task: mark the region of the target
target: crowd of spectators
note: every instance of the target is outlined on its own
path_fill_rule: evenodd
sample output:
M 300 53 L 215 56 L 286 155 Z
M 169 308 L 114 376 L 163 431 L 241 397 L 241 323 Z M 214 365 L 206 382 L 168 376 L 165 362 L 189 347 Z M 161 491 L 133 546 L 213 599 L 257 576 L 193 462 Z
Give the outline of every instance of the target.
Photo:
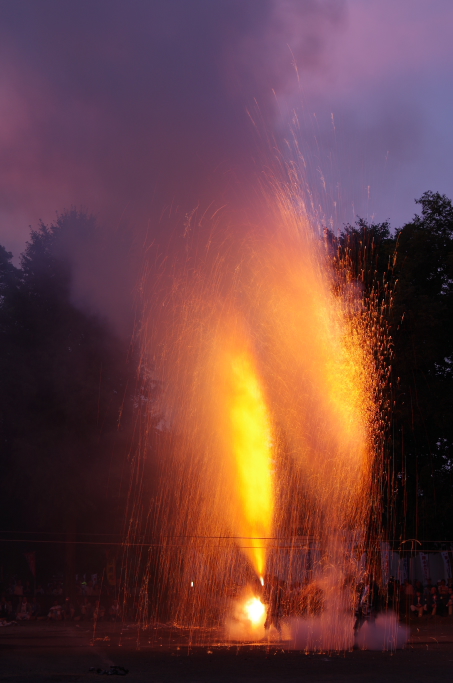
M 397 581 L 391 576 L 388 587 L 388 592 L 393 604 L 399 605 L 399 612 L 403 615 L 409 616 L 411 613 L 419 617 L 428 616 L 453 616 L 453 580 L 449 579 L 448 583 L 443 579 L 434 584 L 428 579 L 424 585 L 419 581 L 413 582 L 407 579 L 402 583 Z
M 391 576 L 387 586 L 381 587 L 370 577 L 356 586 L 356 605 L 357 629 L 364 621 L 371 620 L 380 612 L 390 610 L 395 612 L 402 618 L 418 617 L 453 616 L 453 578 L 448 581 L 443 579 L 434 584 L 429 578 L 424 585 L 419 581 L 406 580 L 402 583 Z M 266 584 L 263 593 L 263 600 L 269 607 L 268 616 L 274 625 L 282 618 L 296 616 L 304 617 L 319 615 L 325 608 L 326 597 L 321 587 L 315 582 L 297 582 L 290 584 L 273 576 Z
M 63 581 L 56 577 L 44 587 L 39 584 L 33 587 L 30 582 L 23 583 L 20 578 L 13 578 L 0 596 L 0 626 L 28 620 L 71 621 L 93 621 L 104 620 L 117 621 L 122 619 L 135 620 L 140 610 L 139 600 L 130 594 L 129 607 L 124 611 L 118 600 L 118 587 L 97 582 L 96 578 L 77 580 L 71 597 L 65 596 Z M 446 616 L 453 617 L 453 578 L 448 581 L 443 579 L 434 584 L 428 579 L 425 584 L 417 580 L 413 582 L 408 579 L 402 582 L 391 576 L 387 585 L 383 590 L 371 578 L 357 586 L 357 596 L 356 613 L 359 624 L 383 610 L 393 610 L 402 617 Z M 313 616 L 323 612 L 325 596 L 322 589 L 313 582 L 296 582 L 291 584 L 273 577 L 263 590 L 263 600 L 269 605 L 275 603 L 273 619 L 278 623 L 280 617 L 295 616 Z
M 443 579 L 434 584 L 429 578 L 424 585 L 420 580 L 412 581 L 407 579 L 402 582 L 391 576 L 385 590 L 380 590 L 376 583 L 372 582 L 368 585 L 359 586 L 358 604 L 357 611 L 359 619 L 368 617 L 380 611 L 390 609 L 404 618 L 430 616 L 453 616 L 453 578 L 448 581 Z
M 453 578 L 448 581 L 443 579 L 434 584 L 428 579 L 424 585 L 419 581 L 412 582 L 408 579 L 402 583 L 391 576 L 386 587 L 382 588 L 369 577 L 367 581 L 357 584 L 357 612 L 363 616 L 389 609 L 396 612 L 402 616 L 453 616 Z M 290 584 L 275 577 L 267 582 L 267 586 L 278 586 L 280 610 L 281 616 L 306 616 L 319 614 L 323 611 L 325 598 L 323 590 L 314 582 L 295 582 Z M 264 589 L 264 598 L 267 603 L 266 589 Z
M 83 621 L 102 620 L 107 619 L 115 622 L 121 618 L 121 611 L 116 588 L 104 584 L 100 584 L 94 580 L 84 580 L 76 581 L 75 590 L 72 597 L 65 597 L 63 584 L 62 580 L 54 579 L 44 587 L 39 584 L 33 587 L 30 582 L 23 583 L 20 578 L 13 578 L 0 596 L 0 625 L 7 625 L 27 620 L 40 620 L 61 621 L 66 620 Z

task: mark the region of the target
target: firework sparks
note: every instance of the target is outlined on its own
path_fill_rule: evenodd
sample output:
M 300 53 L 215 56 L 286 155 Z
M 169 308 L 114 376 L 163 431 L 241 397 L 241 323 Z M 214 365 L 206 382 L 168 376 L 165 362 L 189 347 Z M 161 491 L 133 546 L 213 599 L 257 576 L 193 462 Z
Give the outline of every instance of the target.
M 231 607 L 231 590 L 256 583 L 256 591 L 240 604 L 240 620 L 264 622 L 265 608 L 259 596 L 266 572 L 288 584 L 297 580 L 309 588 L 296 601 L 306 618 L 317 618 L 317 647 L 342 648 L 351 646 L 355 586 L 374 494 L 372 472 L 379 416 L 376 397 L 383 375 L 376 369 L 377 345 L 382 336 L 377 313 L 363 304 L 358 288 L 349 280 L 345 269 L 331 267 L 333 261 L 311 222 L 300 198 L 300 186 L 293 179 L 289 184 L 272 188 L 268 226 L 262 225 L 259 237 L 248 236 L 236 249 L 222 240 L 217 250 L 211 235 L 205 257 L 175 278 L 162 306 L 150 308 L 149 325 L 144 326 L 144 349 L 160 349 L 160 355 L 152 362 L 162 387 L 159 408 L 162 421 L 172 435 L 171 446 L 163 451 L 161 487 L 155 515 L 160 532 L 186 539 L 178 552 L 169 548 L 162 553 L 160 568 L 165 574 L 165 590 L 170 611 L 183 623 L 223 623 Z M 312 538 L 308 545 L 299 548 L 297 538 Z M 182 591 L 195 578 L 196 590 Z

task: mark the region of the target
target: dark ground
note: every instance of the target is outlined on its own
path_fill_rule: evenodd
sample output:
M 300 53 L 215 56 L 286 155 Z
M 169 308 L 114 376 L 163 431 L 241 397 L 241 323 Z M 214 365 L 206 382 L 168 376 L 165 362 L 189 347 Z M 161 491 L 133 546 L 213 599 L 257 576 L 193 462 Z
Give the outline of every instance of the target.
M 406 682 L 451 681 L 453 677 L 453 623 L 447 617 L 413 621 L 411 638 L 405 649 L 395 653 L 360 651 L 329 655 L 325 654 L 307 655 L 302 652 L 284 651 L 281 647 L 221 645 L 189 645 L 189 634 L 165 629 L 153 629 L 141 632 L 139 649 L 137 645 L 137 626 L 125 628 L 118 624 L 100 623 L 95 633 L 91 623 L 59 622 L 31 622 L 0 628 L 0 679 L 2 683 L 93 682 L 106 680 L 104 676 L 89 672 L 90 666 L 106 670 L 112 665 L 120 665 L 130 670 L 125 678 L 116 677 L 108 680 L 123 680 L 129 683 L 226 683 L 315 682 L 342 683 L 359 681 L 376 682 Z

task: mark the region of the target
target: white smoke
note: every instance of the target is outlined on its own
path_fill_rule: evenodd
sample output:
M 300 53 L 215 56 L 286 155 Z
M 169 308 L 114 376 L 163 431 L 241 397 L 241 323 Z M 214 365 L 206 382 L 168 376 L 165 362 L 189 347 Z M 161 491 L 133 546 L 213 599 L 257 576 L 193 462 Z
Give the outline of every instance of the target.
M 344 615 L 341 619 L 333 618 L 331 614 L 327 613 L 307 619 L 297 618 L 290 619 L 291 631 L 291 649 L 300 650 L 315 651 L 336 650 L 334 651 L 348 650 L 352 649 L 354 642 L 354 620 L 352 616 Z
M 409 628 L 399 623 L 398 619 L 395 613 L 390 612 L 385 614 L 380 614 L 373 623 L 364 623 L 357 633 L 355 640 L 356 646 L 363 650 L 367 650 L 392 651 L 398 649 L 403 649 L 409 638 Z
M 336 650 L 351 650 L 354 646 L 363 650 L 392 651 L 404 648 L 409 638 L 409 629 L 405 626 L 400 624 L 397 617 L 394 613 L 389 612 L 378 616 L 374 622 L 365 622 L 357 632 L 354 638 L 354 620 L 352 616 L 344 615 L 342 619 L 336 623 L 322 615 L 307 619 L 295 618 L 290 620 L 291 634 L 291 648 L 297 650 L 317 651 Z

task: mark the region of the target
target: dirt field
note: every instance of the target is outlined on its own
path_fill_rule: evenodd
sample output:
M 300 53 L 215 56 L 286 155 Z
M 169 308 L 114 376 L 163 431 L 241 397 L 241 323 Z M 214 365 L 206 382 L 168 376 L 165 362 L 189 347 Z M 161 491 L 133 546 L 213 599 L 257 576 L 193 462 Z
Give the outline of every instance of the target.
M 411 626 L 411 638 L 405 649 L 392 653 L 355 650 L 349 653 L 308 655 L 302 652 L 285 651 L 284 646 L 255 644 L 240 646 L 222 643 L 213 633 L 192 633 L 164 628 L 155 628 L 138 633 L 136 626 L 123 627 L 118 624 L 101 623 L 94 633 L 92 624 L 33 622 L 2 628 L 0 632 L 0 679 L 3 683 L 92 682 L 104 680 L 104 675 L 88 671 L 92 668 L 106 670 L 115 664 L 130 670 L 124 680 L 130 683 L 236 683 L 305 682 L 348 683 L 358 681 L 412 683 L 434 681 L 451 681 L 453 676 L 453 624 L 447 619 L 435 618 L 431 620 L 414 621 Z M 216 644 L 207 645 L 208 640 Z

